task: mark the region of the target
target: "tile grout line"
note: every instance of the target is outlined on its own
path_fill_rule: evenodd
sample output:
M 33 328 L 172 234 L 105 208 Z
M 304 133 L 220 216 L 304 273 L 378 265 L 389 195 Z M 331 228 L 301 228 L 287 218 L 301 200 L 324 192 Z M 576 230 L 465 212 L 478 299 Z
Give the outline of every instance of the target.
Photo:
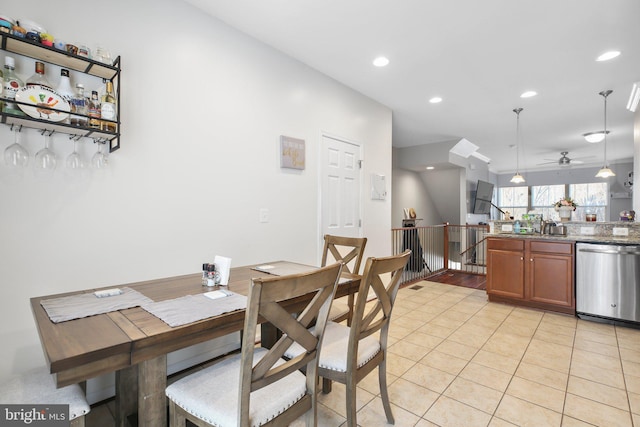
M 631 401 L 629 395 L 629 391 L 627 385 L 627 379 L 625 373 L 625 369 L 620 349 L 620 341 L 618 335 L 618 326 L 614 324 L 614 330 L 615 334 L 619 360 L 620 362 L 622 374 L 622 378 L 625 389 L 625 393 L 627 398 L 627 402 L 629 410 L 629 414 L 631 422 L 631 426 L 633 427 L 635 423 L 634 422 L 633 411 L 631 405 Z
M 534 336 L 544 316 L 544 313 L 538 322 L 536 329 L 531 336 L 527 345 L 518 362 L 518 364 L 514 370 L 505 389 L 502 393 L 502 395 L 492 414 L 492 420 L 494 417 L 501 420 L 503 419 L 497 416 L 496 415 L 497 411 L 504 398 L 505 395 L 507 395 L 507 391 L 512 382 L 514 377 L 524 358 Z M 512 314 L 514 310 L 512 310 L 507 318 Z M 503 420 L 510 423 L 512 422 L 508 420 Z

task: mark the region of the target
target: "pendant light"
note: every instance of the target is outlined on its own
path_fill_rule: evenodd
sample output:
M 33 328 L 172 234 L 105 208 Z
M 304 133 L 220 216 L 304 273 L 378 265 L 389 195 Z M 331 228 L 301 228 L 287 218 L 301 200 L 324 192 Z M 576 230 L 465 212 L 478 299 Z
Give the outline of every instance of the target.
M 607 126 L 607 98 L 612 92 L 612 90 L 606 90 L 598 93 L 603 96 L 604 100 L 604 155 L 604 164 L 602 168 L 598 171 L 595 177 L 602 178 L 606 178 L 611 177 L 616 175 L 609 167 L 607 163 L 607 133 L 608 135 Z
M 516 139 L 516 171 L 514 175 L 511 179 L 510 182 L 517 184 L 524 183 L 525 181 L 524 177 L 519 173 L 519 142 L 520 137 L 519 122 L 519 116 L 523 108 L 517 108 L 512 111 L 515 112 L 517 116 Z

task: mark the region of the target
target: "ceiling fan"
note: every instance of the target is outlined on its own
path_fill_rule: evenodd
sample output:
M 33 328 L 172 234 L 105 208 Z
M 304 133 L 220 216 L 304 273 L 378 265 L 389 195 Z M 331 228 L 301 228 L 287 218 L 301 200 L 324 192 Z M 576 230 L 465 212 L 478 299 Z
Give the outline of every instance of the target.
M 581 164 L 585 163 L 582 160 L 569 158 L 568 156 L 567 156 L 569 152 L 567 151 L 562 151 L 561 154 L 560 152 L 561 156 L 559 159 L 555 160 L 549 159 L 544 159 L 547 160 L 551 160 L 548 162 L 538 164 L 540 165 L 544 165 L 557 163 L 558 165 L 563 167 L 570 166 L 573 164 Z

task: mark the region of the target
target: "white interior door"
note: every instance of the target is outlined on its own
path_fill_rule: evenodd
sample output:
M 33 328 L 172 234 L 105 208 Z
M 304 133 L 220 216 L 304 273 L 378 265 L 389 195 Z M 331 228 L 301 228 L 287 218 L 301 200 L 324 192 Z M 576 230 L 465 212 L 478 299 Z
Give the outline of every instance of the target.
M 323 134 L 322 138 L 321 169 L 321 208 L 322 236 L 329 234 L 352 237 L 361 237 L 361 217 L 360 213 L 361 183 L 360 171 L 361 149 L 359 145 L 332 137 Z

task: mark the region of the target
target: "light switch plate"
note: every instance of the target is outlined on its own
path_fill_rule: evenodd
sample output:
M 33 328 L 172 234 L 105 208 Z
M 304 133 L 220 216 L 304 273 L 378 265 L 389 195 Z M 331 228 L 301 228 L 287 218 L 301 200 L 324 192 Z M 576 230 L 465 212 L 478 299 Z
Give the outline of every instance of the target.
M 628 228 L 622 227 L 613 227 L 613 235 L 616 236 L 628 236 Z
M 513 225 L 511 224 L 503 224 L 501 227 L 501 231 L 506 232 L 512 232 L 513 230 Z
M 580 230 L 580 234 L 585 235 L 594 235 L 595 233 L 595 227 L 581 227 Z
M 269 222 L 269 209 L 265 208 L 260 208 L 259 211 L 259 222 L 261 223 L 265 223 Z

